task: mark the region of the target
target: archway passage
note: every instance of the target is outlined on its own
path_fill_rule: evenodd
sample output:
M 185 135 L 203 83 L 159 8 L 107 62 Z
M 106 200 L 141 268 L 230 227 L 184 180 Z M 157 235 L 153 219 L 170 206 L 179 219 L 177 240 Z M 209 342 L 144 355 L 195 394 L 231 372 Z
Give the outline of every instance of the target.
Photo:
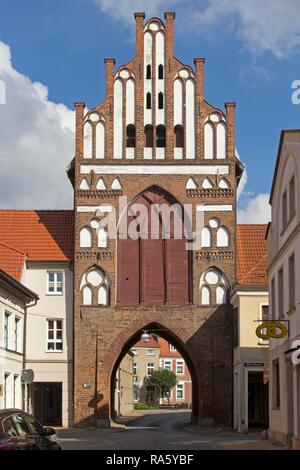
M 152 323 L 135 333 L 124 345 L 112 369 L 110 380 L 110 417 L 114 422 L 121 415 L 130 415 L 136 404 L 150 406 L 154 409 L 170 408 L 175 410 L 179 408 L 191 412 L 191 421 L 196 423 L 198 418 L 199 410 L 198 406 L 199 380 L 193 360 L 187 349 L 179 338 L 169 330 L 160 324 Z M 170 392 L 169 397 L 163 397 L 157 388 L 151 382 L 151 374 L 156 371 L 160 371 L 164 369 L 172 371 L 176 376 L 176 384 Z M 149 337 L 149 342 L 142 340 L 145 331 Z M 132 385 L 130 390 L 130 380 Z
M 183 306 L 192 302 L 192 272 L 191 253 L 187 249 L 187 243 L 186 232 L 184 228 L 184 214 L 182 206 L 170 194 L 158 187 L 154 186 L 148 189 L 138 196 L 130 205 L 121 219 L 119 227 L 117 274 L 117 306 L 151 306 L 168 304 Z

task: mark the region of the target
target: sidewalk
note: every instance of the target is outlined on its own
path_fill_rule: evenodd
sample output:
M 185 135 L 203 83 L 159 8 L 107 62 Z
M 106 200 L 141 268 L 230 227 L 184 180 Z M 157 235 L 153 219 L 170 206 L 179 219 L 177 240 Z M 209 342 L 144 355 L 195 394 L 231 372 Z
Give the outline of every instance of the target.
M 228 429 L 207 429 L 188 423 L 180 424 L 184 430 L 190 433 L 202 435 L 202 436 L 209 435 L 218 439 L 219 443 L 224 450 L 236 450 L 240 449 L 247 450 L 290 450 L 278 442 L 264 438 L 262 432 L 256 432 L 245 434 Z

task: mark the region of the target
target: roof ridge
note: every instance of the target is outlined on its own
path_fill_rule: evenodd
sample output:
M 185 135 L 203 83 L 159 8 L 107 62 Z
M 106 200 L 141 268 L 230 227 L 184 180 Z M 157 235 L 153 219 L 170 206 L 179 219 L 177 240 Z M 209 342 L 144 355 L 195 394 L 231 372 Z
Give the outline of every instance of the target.
M 258 266 L 263 260 L 267 258 L 267 254 L 264 254 L 259 260 L 250 270 L 245 273 L 243 277 L 238 280 L 240 281 L 244 281 L 242 280 L 246 278 L 250 275 L 249 274 L 253 273 Z
M 1 241 L 0 240 L 0 245 L 1 245 L 11 250 L 19 253 L 20 254 L 24 255 L 24 257 L 28 255 L 23 251 L 16 248 Z
M 2 213 L 7 212 L 14 212 L 12 213 L 21 212 L 28 212 L 32 213 L 45 212 L 69 212 L 73 213 L 74 211 L 74 209 L 0 209 L 1 214 Z

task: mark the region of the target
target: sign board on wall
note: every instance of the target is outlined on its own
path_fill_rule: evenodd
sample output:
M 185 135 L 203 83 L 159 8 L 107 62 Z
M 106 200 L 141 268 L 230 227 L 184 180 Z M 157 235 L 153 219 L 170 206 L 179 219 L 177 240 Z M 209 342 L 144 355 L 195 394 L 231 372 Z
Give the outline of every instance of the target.
M 246 362 L 244 363 L 245 367 L 262 367 L 264 366 L 264 362 Z
M 269 381 L 269 369 L 265 369 L 263 373 L 263 383 L 266 385 Z

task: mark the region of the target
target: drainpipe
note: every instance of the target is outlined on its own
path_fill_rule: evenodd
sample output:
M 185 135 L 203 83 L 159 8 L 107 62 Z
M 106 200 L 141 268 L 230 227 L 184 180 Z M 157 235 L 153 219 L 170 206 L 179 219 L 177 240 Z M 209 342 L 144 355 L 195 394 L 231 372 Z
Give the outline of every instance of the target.
M 23 370 L 25 369 L 26 359 L 26 349 L 27 329 L 27 312 L 28 308 L 30 308 L 36 306 L 39 299 L 37 298 L 32 302 L 34 303 L 26 305 L 25 310 L 24 318 L 23 331 L 23 363 L 22 361 L 23 366 Z M 29 396 L 28 391 L 28 383 L 24 384 L 24 398 L 23 409 L 24 407 L 26 412 L 29 412 L 28 407 Z

